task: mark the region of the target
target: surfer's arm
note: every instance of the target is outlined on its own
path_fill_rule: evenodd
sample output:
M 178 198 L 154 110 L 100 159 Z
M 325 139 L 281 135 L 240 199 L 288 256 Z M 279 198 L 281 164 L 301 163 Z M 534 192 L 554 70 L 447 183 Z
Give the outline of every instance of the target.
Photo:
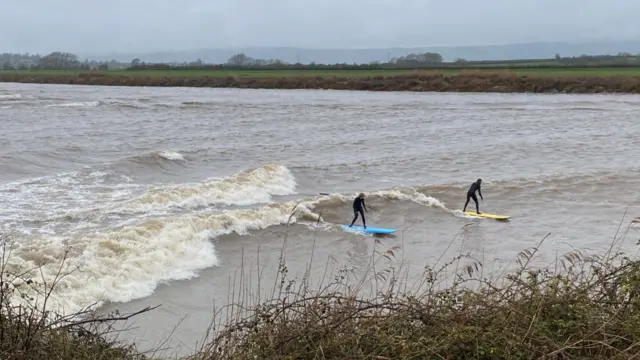
M 483 198 L 480 186 L 478 188 L 478 192 L 482 200 L 483 200 Z
M 368 210 L 365 203 L 364 199 L 363 198 L 362 203 L 363 207 L 366 212 L 368 212 Z

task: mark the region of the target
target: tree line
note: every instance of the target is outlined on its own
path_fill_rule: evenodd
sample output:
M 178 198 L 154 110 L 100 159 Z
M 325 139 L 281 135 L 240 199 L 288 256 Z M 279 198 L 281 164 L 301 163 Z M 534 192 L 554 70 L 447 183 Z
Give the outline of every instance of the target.
M 386 62 L 374 61 L 367 63 L 346 63 L 326 64 L 312 63 L 308 64 L 294 63 L 288 63 L 278 59 L 257 59 L 242 53 L 231 55 L 225 63 L 219 64 L 206 63 L 199 59 L 193 62 L 155 63 L 146 63 L 138 59 L 134 59 L 128 69 L 133 71 L 144 70 L 244 70 L 250 69 L 257 70 L 378 70 L 430 69 L 487 69 L 550 68 L 629 67 L 640 67 L 640 55 L 633 55 L 629 53 L 620 53 L 616 55 L 586 55 L 567 57 L 563 57 L 557 54 L 552 58 L 540 59 L 498 60 L 468 61 L 464 59 L 457 59 L 451 62 L 445 62 L 439 53 L 419 53 L 393 58 Z
M 145 62 L 138 58 L 128 63 L 119 62 L 115 60 L 105 61 L 98 61 L 86 59 L 82 62 L 77 55 L 66 52 L 53 52 L 43 56 L 36 54 L 16 54 L 8 53 L 0 54 L 0 65 L 2 70 L 84 70 L 97 71 L 115 69 L 142 70 L 237 70 L 246 69 L 269 70 L 373 70 L 442 68 L 457 69 L 484 69 L 488 68 L 499 69 L 522 68 L 595 67 L 635 67 L 640 66 L 640 55 L 633 55 L 629 53 L 619 53 L 615 55 L 585 55 L 574 57 L 563 57 L 556 53 L 553 58 L 545 59 L 534 59 L 469 61 L 462 59 L 458 59 L 452 62 L 445 62 L 441 54 L 428 52 L 424 53 L 413 53 L 403 56 L 393 58 L 386 62 L 374 61 L 367 63 L 344 63 L 328 64 L 312 63 L 308 64 L 290 63 L 277 59 L 261 59 L 252 57 L 242 53 L 232 55 L 223 63 L 218 64 L 205 62 L 201 59 L 188 62 L 152 63 Z
M 254 58 L 242 53 L 235 54 L 229 57 L 226 62 L 220 64 L 206 63 L 199 59 L 193 62 L 155 63 L 146 63 L 139 59 L 134 59 L 131 64 L 128 70 L 189 70 L 197 69 L 202 70 L 216 70 L 225 69 L 229 70 L 242 69 L 279 70 L 289 69 L 300 70 L 304 69 L 315 70 L 356 70 L 389 69 L 394 68 L 398 69 L 419 67 L 427 65 L 435 65 L 444 63 L 442 55 L 435 53 L 428 53 L 410 54 L 392 59 L 387 62 L 374 61 L 367 63 L 346 63 L 322 64 L 313 62 L 309 64 L 295 63 L 289 63 L 279 59 L 264 59 Z
M 98 70 L 105 70 L 117 68 L 126 68 L 129 64 L 116 61 L 117 60 L 103 61 L 98 61 L 86 59 L 81 61 L 77 55 L 67 52 L 53 52 L 46 55 L 32 54 L 26 53 L 22 54 L 14 53 L 0 53 L 0 69 L 5 70 Z
M 22 54 L 6 53 L 0 54 L 0 65 L 2 70 L 105 70 L 117 68 L 121 69 L 126 68 L 133 70 L 203 69 L 244 69 L 249 68 L 272 69 L 303 69 L 307 68 L 316 69 L 365 69 L 398 67 L 403 68 L 421 66 L 427 64 L 439 64 L 443 62 L 443 57 L 436 53 L 409 54 L 405 56 L 394 58 L 385 63 L 373 62 L 362 64 L 349 64 L 345 63 L 329 64 L 319 64 L 315 63 L 305 64 L 298 63 L 294 64 L 285 62 L 279 59 L 262 59 L 254 58 L 242 53 L 232 55 L 226 62 L 219 64 L 207 63 L 199 59 L 189 62 L 151 63 L 144 62 L 140 59 L 134 59 L 129 63 L 124 63 L 113 60 L 105 62 L 86 59 L 82 62 L 77 55 L 67 52 L 53 52 L 43 56 L 36 54 Z

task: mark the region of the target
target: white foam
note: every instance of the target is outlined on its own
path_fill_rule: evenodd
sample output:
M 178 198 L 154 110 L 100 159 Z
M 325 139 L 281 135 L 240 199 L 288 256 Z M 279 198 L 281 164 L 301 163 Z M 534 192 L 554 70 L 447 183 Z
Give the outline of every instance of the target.
M 198 184 L 184 184 L 160 186 L 149 189 L 146 193 L 122 206 L 130 211 L 147 211 L 151 208 L 162 206 L 166 207 L 195 208 L 213 205 L 236 205 L 243 206 L 261 203 L 267 203 L 272 201 L 272 196 L 281 196 L 294 194 L 297 185 L 295 177 L 288 168 L 279 164 L 268 164 L 259 168 L 242 172 L 227 178 L 219 179 L 212 179 Z
M 151 186 L 136 184 L 128 177 L 105 171 L 78 171 L 0 185 L 0 191 L 6 204 L 0 209 L 0 217 L 8 219 L 2 226 L 6 229 L 19 227 L 21 222 L 44 221 L 54 222 L 59 229 L 67 231 L 81 229 L 93 226 L 100 222 L 113 220 L 121 221 L 123 216 L 133 215 L 135 221 L 142 217 L 161 216 L 169 214 L 176 209 L 194 209 L 213 205 L 232 206 L 246 206 L 261 203 L 270 203 L 273 196 L 295 194 L 296 180 L 290 170 L 280 164 L 268 164 L 259 168 L 242 172 L 226 178 L 208 180 L 201 183 Z M 105 181 L 115 176 L 124 183 L 110 184 Z M 69 220 L 77 221 L 70 224 Z
M 72 225 L 68 220 L 79 220 L 87 218 L 87 214 L 119 201 L 127 200 L 143 186 L 132 183 L 131 178 L 103 171 L 88 171 L 84 170 L 58 174 L 8 183 L 0 185 L 0 194 L 3 200 L 3 205 L 0 209 L 0 217 L 7 220 L 1 225 L 6 229 L 15 229 L 35 221 L 54 221 L 56 226 L 68 227 Z M 109 184 L 106 180 L 116 176 L 117 184 Z
M 46 283 L 52 283 L 64 254 L 62 244 L 67 243 L 72 246 L 71 256 L 67 260 L 67 270 L 79 269 L 63 277 L 48 305 L 48 309 L 68 314 L 97 302 L 124 302 L 150 295 L 160 282 L 171 280 L 189 279 L 197 275 L 197 270 L 218 265 L 218 260 L 211 237 L 234 233 L 242 234 L 280 224 L 286 224 L 296 203 L 289 202 L 282 204 L 271 204 L 255 210 L 238 210 L 215 214 L 186 215 L 146 221 L 140 224 L 111 231 L 67 237 L 61 237 L 41 235 L 36 237 L 20 239 L 20 247 L 14 251 L 10 263 L 14 271 L 25 271 L 47 262 L 43 267 L 43 273 Z M 295 211 L 314 217 L 312 213 L 305 205 L 298 205 Z M 25 300 L 17 296 L 12 301 L 17 304 Z M 36 269 L 33 273 L 37 278 L 39 273 Z M 290 221 L 295 222 L 297 218 L 293 216 Z
M 158 153 L 158 155 L 168 160 L 175 161 L 183 161 L 185 160 L 183 156 L 183 155 L 176 151 L 168 150 L 164 151 L 162 151 Z
M 394 189 L 392 190 L 385 190 L 371 193 L 374 195 L 380 196 L 386 199 L 392 200 L 396 200 L 411 201 L 423 205 L 431 207 L 438 208 L 445 210 L 450 211 L 441 201 L 436 198 L 429 196 L 419 192 L 414 189 Z
M 74 102 L 68 103 L 54 104 L 46 105 L 46 107 L 95 107 L 99 105 L 101 103 L 98 101 L 90 101 L 86 102 Z
M 0 94 L 0 99 L 18 99 L 22 98 L 21 94 Z
M 366 196 L 375 196 L 390 200 L 411 201 L 423 205 L 431 207 L 438 208 L 451 212 L 452 210 L 448 209 L 441 201 L 436 198 L 426 195 L 411 188 L 394 188 L 396 189 L 374 191 L 372 192 L 367 192 Z M 343 201 L 351 201 L 358 193 L 354 193 L 349 195 L 337 194 L 329 196 L 334 199 L 339 199 Z

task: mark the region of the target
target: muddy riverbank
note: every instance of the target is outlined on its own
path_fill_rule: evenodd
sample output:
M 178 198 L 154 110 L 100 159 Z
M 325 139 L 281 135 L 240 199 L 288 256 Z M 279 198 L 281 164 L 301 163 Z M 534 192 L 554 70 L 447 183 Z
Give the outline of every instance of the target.
M 264 89 L 320 89 L 378 91 L 454 92 L 551 93 L 640 93 L 640 77 L 630 76 L 618 76 L 610 77 L 592 76 L 588 77 L 578 76 L 521 76 L 512 73 L 502 74 L 498 73 L 488 74 L 463 74 L 452 76 L 447 76 L 440 74 L 410 74 L 391 76 L 365 76 L 343 77 L 330 76 L 260 77 L 210 76 L 148 76 L 137 74 L 130 76 L 94 73 L 55 75 L 16 73 L 0 74 L 0 82 L 118 86 L 181 87 L 247 88 Z

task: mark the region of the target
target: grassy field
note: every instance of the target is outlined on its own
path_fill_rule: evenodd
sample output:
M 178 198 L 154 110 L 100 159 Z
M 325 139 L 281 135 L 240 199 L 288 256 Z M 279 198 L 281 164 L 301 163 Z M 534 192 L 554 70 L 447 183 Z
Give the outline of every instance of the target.
M 157 77 L 225 77 L 229 76 L 255 78 L 294 77 L 320 76 L 329 77 L 355 77 L 378 76 L 390 76 L 412 74 L 428 74 L 441 73 L 447 76 L 455 76 L 461 74 L 477 74 L 488 73 L 513 74 L 521 76 L 544 76 L 563 77 L 586 76 L 606 77 L 617 76 L 640 76 L 640 67 L 636 68 L 577 68 L 573 69 L 561 68 L 529 69 L 513 69 L 503 70 L 499 69 L 467 70 L 432 69 L 426 70 L 145 70 L 135 71 L 117 70 L 102 72 L 100 74 L 115 76 L 138 77 L 142 76 Z M 36 76 L 74 76 L 87 71 L 43 70 L 37 71 L 0 71 L 0 74 L 10 74 Z

